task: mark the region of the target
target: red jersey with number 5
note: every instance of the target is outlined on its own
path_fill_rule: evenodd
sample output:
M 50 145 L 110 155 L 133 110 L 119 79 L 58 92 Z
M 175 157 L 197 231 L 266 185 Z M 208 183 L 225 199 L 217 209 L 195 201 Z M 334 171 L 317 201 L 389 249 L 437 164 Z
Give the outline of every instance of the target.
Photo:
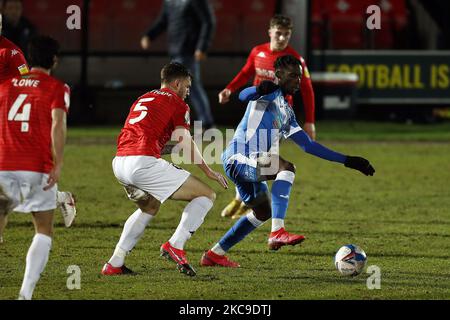
M 152 156 L 156 158 L 160 158 L 162 149 L 171 138 L 173 131 L 178 127 L 183 127 L 189 130 L 190 126 L 190 108 L 177 94 L 168 88 L 157 90 L 153 90 L 140 97 L 132 106 L 123 128 L 118 138 L 117 156 L 135 156 L 139 155 L 148 156 Z
M 70 105 L 70 90 L 68 86 L 43 72 L 33 70 L 25 76 L 12 78 L 0 84 L 0 171 L 29 171 L 45 173 L 49 173 L 53 167 L 51 131 L 52 123 L 52 110 L 56 108 L 62 109 L 67 112 Z
M 13 77 L 23 75 L 29 72 L 27 64 L 23 54 L 19 47 L 4 37 L 0 35 L 0 83 L 4 81 Z

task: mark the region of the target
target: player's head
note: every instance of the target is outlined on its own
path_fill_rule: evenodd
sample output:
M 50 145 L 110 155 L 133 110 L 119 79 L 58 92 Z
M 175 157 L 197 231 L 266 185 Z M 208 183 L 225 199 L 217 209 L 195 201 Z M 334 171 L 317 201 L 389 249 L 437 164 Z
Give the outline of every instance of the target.
M 4 18 L 14 25 L 18 23 L 22 15 L 23 9 L 23 7 L 22 0 L 3 0 L 2 11 Z
M 292 19 L 286 16 L 282 15 L 275 15 L 270 21 L 269 31 L 270 43 L 271 50 L 277 51 L 281 51 L 285 49 L 288 45 L 292 34 L 293 24 Z
M 181 64 L 176 62 L 172 62 L 164 66 L 161 71 L 161 87 L 163 88 L 167 87 L 176 92 L 178 96 L 184 100 L 189 94 L 193 76 L 185 66 Z
M 291 94 L 295 93 L 299 88 L 300 82 L 302 75 L 302 68 L 300 60 L 291 55 L 285 55 L 280 57 L 276 60 L 274 64 L 275 72 L 276 77 L 278 81 L 278 85 L 280 86 L 284 93 Z
M 37 67 L 49 70 L 53 69 L 56 65 L 60 47 L 58 42 L 50 37 L 44 36 L 37 36 L 32 38 L 28 46 L 28 56 L 29 62 L 32 67 Z

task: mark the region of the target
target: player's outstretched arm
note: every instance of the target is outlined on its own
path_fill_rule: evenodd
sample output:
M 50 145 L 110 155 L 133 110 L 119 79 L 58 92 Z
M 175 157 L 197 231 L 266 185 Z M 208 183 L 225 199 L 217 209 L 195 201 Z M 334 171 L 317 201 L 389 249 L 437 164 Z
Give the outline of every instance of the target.
M 177 127 L 177 130 L 179 130 L 179 146 L 186 152 L 190 153 L 191 157 L 191 162 L 199 166 L 201 170 L 205 173 L 207 177 L 219 183 L 223 188 L 228 189 L 228 183 L 225 177 L 221 174 L 211 169 L 206 162 L 192 137 L 190 133 L 186 128 L 182 127 Z
M 344 165 L 349 168 L 351 168 L 357 170 L 361 172 L 367 176 L 371 175 L 372 177 L 375 172 L 375 170 L 368 160 L 364 158 L 356 156 L 347 156 Z
M 62 170 L 64 149 L 66 137 L 66 112 L 62 109 L 52 109 L 52 120 L 51 137 L 52 141 L 53 167 L 51 171 L 47 182 L 47 186 L 44 187 L 44 190 L 48 190 L 52 188 L 58 181 Z
M 221 104 L 224 104 L 228 102 L 229 102 L 232 91 L 226 88 L 220 92 L 218 96 L 220 105 Z
M 357 170 L 361 172 L 367 176 L 373 176 L 375 170 L 368 160 L 361 157 L 347 156 L 334 151 L 327 148 L 319 143 L 313 141 L 302 129 L 289 136 L 289 137 L 306 152 L 326 160 L 332 161 L 344 164 L 346 167 L 351 168 Z
M 254 77 L 256 72 L 254 62 L 256 56 L 258 52 L 256 48 L 253 48 L 248 57 L 246 63 L 239 73 L 235 77 L 219 94 L 219 104 L 223 104 L 227 103 L 230 99 L 231 94 L 241 87 L 245 85 L 250 79 Z

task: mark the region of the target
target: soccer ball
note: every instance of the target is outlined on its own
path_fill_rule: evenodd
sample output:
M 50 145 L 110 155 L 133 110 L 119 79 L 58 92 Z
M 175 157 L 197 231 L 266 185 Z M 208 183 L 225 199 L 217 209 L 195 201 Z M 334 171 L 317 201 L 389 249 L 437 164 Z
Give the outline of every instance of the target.
M 361 248 L 356 245 L 349 244 L 341 247 L 336 254 L 334 260 L 335 266 L 338 271 L 343 275 L 348 276 L 355 276 L 360 274 L 363 270 L 366 264 L 367 260 L 366 254 Z

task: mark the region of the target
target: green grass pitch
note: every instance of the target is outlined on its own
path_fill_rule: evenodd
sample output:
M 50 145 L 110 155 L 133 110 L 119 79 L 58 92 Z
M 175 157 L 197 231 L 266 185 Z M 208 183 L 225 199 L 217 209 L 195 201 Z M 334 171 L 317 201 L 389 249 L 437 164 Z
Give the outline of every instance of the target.
M 220 217 L 220 211 L 234 195 L 234 188 L 224 191 L 216 184 L 212 184 L 217 193 L 217 200 L 202 226 L 186 245 L 188 257 L 199 274 L 191 279 L 177 272 L 174 265 L 159 257 L 159 248 L 175 230 L 185 203 L 170 201 L 164 205 L 126 261 L 127 266 L 137 272 L 135 276 L 105 277 L 100 275 L 100 270 L 112 253 L 126 219 L 135 209 L 113 176 L 111 163 L 115 150 L 115 137 L 120 128 L 70 128 L 60 189 L 73 191 L 78 197 L 78 216 L 72 228 L 65 229 L 58 210 L 55 217 L 56 225 L 53 246 L 48 264 L 34 292 L 35 299 L 449 299 L 450 290 L 450 125 L 446 123 L 432 126 L 346 122 L 322 122 L 317 127 L 319 141 L 332 148 L 347 154 L 360 155 L 370 159 L 377 171 L 375 177 L 368 177 L 340 165 L 321 160 L 306 154 L 289 141 L 282 145 L 281 155 L 297 164 L 297 173 L 286 220 L 287 231 L 302 233 L 308 238 L 301 246 L 285 247 L 274 253 L 267 250 L 267 237 L 270 230 L 270 220 L 230 251 L 229 256 L 243 265 L 241 269 L 200 268 L 199 260 L 204 250 L 210 248 L 234 223 Z M 29 215 L 12 214 L 5 235 L 5 243 L 0 246 L 0 299 L 17 299 L 25 267 L 25 256 L 34 232 Z M 349 243 L 359 244 L 368 255 L 368 266 L 375 265 L 381 269 L 381 289 L 369 290 L 365 284 L 370 274 L 365 273 L 353 278 L 341 277 L 333 266 L 333 256 L 340 246 Z M 68 269 L 72 264 L 81 268 L 81 289 L 67 289 Z M 208 183 L 203 175 L 193 165 L 184 167 Z

